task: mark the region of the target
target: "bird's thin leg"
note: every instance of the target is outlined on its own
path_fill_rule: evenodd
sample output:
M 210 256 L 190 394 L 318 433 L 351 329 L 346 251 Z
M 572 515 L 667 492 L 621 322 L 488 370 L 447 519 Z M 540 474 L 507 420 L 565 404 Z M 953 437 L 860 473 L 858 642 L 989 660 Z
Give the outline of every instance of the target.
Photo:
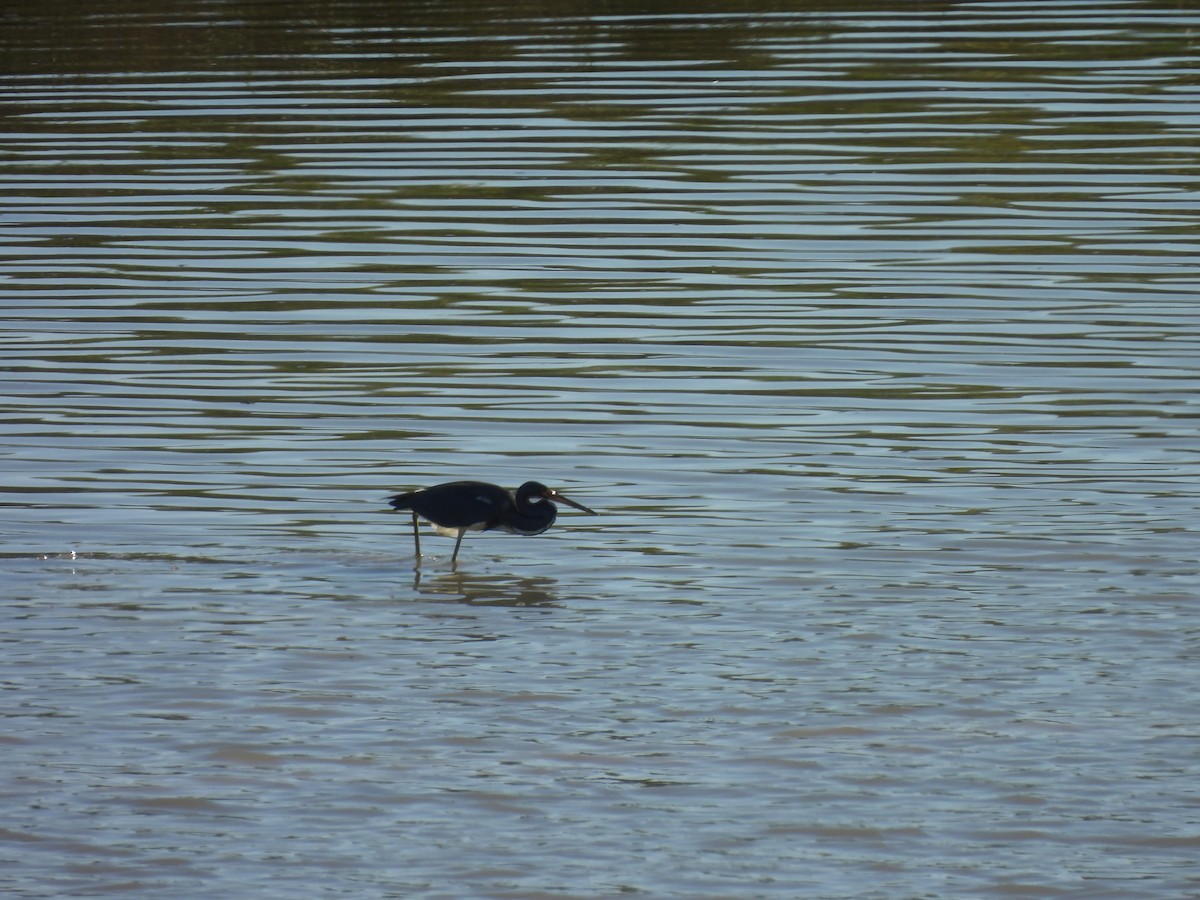
M 417 514 L 413 511 L 413 529 L 415 548 L 415 564 L 419 567 L 421 558 L 421 553 L 419 535 L 419 524 Z
M 459 528 L 456 543 L 452 556 L 452 566 L 456 566 L 456 561 L 460 546 L 467 529 L 465 528 Z

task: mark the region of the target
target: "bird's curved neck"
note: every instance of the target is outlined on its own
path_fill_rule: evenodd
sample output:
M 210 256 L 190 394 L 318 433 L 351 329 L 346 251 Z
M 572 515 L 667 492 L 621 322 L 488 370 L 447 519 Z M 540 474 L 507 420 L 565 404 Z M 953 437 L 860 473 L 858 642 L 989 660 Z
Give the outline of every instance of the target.
M 533 502 L 524 497 L 518 497 L 513 509 L 508 512 L 504 517 L 503 527 L 515 533 L 530 534 L 538 534 L 548 529 L 555 520 L 557 512 L 554 504 L 545 500 Z

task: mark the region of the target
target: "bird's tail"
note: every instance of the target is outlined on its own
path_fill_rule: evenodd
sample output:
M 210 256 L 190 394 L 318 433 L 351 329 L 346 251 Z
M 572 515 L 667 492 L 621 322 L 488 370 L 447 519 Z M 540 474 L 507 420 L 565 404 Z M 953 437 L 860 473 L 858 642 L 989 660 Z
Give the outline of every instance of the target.
M 394 495 L 388 498 L 389 505 L 397 510 L 403 510 L 412 509 L 411 505 L 415 492 Z

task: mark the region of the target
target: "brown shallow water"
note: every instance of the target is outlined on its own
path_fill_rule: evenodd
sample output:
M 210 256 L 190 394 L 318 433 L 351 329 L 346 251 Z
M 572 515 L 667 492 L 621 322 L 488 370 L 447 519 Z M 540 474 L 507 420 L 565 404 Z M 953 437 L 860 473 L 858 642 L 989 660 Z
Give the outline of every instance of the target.
M 1179 3 L 702 3 L 685 13 L 626 4 L 212 3 L 12 4 L 0 16 L 4 100 L 0 197 L 0 423 L 5 777 L 0 782 L 0 884 L 7 896 L 702 897 L 1167 897 L 1200 892 L 1197 736 L 1197 411 L 1196 64 L 1200 14 Z M 431 535 L 417 574 L 406 519 L 386 510 L 387 493 L 456 478 L 551 482 L 604 515 L 568 511 L 540 538 L 470 535 L 452 571 L 447 540 Z

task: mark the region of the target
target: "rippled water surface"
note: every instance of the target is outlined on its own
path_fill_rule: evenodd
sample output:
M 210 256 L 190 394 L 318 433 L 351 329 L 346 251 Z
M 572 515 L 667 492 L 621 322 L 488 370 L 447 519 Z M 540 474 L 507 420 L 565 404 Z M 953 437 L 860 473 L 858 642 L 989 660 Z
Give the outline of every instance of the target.
M 13 2 L 2 10 L 0 393 L 3 777 L 0 781 L 0 885 L 6 896 L 234 897 L 1171 898 L 1200 895 L 1199 504 L 1198 12 L 1190 2 L 858 2 L 542 3 Z M 602 514 L 564 512 L 545 536 L 469 535 L 454 569 L 448 540 L 429 533 L 416 569 L 408 518 L 387 509 L 387 494 L 457 478 L 549 482 Z

